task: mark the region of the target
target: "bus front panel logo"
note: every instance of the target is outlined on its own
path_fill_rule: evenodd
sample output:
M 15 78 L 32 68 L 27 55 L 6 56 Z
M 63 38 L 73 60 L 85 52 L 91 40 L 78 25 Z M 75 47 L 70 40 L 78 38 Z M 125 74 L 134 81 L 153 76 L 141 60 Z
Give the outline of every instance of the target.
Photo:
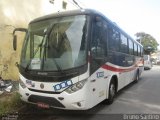
M 104 77 L 104 71 L 100 72 L 95 73 L 97 74 L 97 78 L 101 78 Z

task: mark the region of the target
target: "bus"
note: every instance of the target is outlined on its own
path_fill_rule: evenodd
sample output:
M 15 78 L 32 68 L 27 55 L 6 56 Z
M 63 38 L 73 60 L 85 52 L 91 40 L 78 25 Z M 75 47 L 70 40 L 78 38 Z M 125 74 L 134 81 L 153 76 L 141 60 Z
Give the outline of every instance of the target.
M 17 46 L 16 44 L 17 38 L 16 31 L 26 32 L 22 49 L 20 62 L 18 65 L 20 82 L 19 87 L 19 92 L 22 100 L 28 103 L 34 104 L 40 107 L 47 108 L 53 108 L 77 110 L 86 110 L 91 108 L 102 102 L 109 104 L 113 103 L 116 93 L 125 86 L 134 81 L 138 81 L 143 69 L 143 46 L 132 38 L 119 27 L 100 12 L 90 9 L 82 9 L 78 10 L 75 10 L 56 13 L 38 18 L 30 22 L 27 29 L 23 28 L 16 28 L 13 32 L 13 46 L 15 51 Z
M 145 55 L 143 56 L 144 60 L 144 70 L 150 70 L 152 67 L 153 66 L 152 63 L 150 55 Z

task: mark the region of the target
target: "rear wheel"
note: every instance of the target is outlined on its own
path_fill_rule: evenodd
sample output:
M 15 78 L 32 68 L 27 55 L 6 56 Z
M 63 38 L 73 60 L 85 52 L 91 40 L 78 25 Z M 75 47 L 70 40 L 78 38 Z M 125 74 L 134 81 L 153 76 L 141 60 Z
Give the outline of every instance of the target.
M 135 82 L 137 83 L 139 79 L 139 69 L 136 74 Z
M 114 98 L 116 94 L 116 87 L 115 82 L 112 78 L 110 85 L 109 86 L 109 93 L 108 93 L 109 95 L 108 99 L 105 100 L 104 103 L 110 105 L 108 104 L 112 104 L 114 100 Z

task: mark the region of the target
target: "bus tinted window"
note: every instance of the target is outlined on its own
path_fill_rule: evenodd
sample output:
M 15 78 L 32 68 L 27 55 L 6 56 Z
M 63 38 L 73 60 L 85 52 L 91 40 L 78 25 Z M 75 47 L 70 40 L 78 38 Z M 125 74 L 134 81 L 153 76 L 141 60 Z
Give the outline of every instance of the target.
M 137 55 L 138 51 L 137 53 L 137 45 L 138 44 L 134 43 L 134 55 Z
M 129 39 L 129 54 L 133 55 L 134 54 L 133 51 L 134 53 L 133 48 L 133 41 Z
M 122 34 L 121 33 L 121 38 L 120 51 L 124 53 L 128 53 L 128 44 L 127 37 L 126 37 Z
M 141 46 L 141 56 L 143 56 L 143 48 Z
M 140 46 L 138 46 L 138 56 L 141 56 L 141 53 Z
M 112 28 L 110 28 L 109 31 L 109 43 L 108 41 L 109 45 L 109 50 L 115 51 L 119 51 L 119 49 L 120 37 L 119 32 Z

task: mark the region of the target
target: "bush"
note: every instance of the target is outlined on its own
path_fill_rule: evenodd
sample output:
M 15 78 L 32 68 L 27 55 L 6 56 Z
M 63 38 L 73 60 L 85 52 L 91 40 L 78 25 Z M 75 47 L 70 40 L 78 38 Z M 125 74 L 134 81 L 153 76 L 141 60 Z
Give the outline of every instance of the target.
M 22 105 L 22 100 L 21 102 L 19 93 L 15 92 L 11 93 L 13 94 L 6 95 L 0 98 L 0 104 L 1 102 L 0 107 L 0 116 L 5 114 L 13 112 L 17 112 L 18 108 L 20 108 Z

